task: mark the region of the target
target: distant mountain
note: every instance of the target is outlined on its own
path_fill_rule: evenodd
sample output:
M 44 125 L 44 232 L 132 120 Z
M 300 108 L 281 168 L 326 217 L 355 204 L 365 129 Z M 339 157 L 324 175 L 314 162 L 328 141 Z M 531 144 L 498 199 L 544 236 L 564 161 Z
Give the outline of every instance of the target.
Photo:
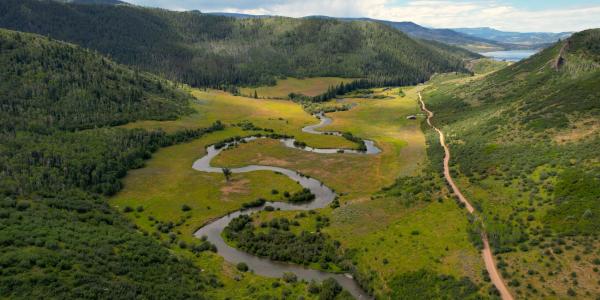
M 238 13 L 218 12 L 210 12 L 204 14 L 211 15 L 229 17 L 240 19 L 251 19 L 264 18 L 273 17 L 270 15 L 255 15 Z
M 464 34 L 450 29 L 438 29 L 425 27 L 412 22 L 398 22 L 372 19 L 368 18 L 353 19 L 356 20 L 365 20 L 377 22 L 385 24 L 403 32 L 410 36 L 422 39 L 432 40 L 452 45 L 464 47 L 470 50 L 480 52 L 520 48 L 520 47 L 487 39 Z
M 472 51 L 479 52 L 506 50 L 529 49 L 535 49 L 542 48 L 555 41 L 548 42 L 547 39 L 540 39 L 540 42 L 522 43 L 514 43 L 507 41 L 503 41 L 465 33 L 450 29 L 441 29 L 424 27 L 413 22 L 399 22 L 366 18 L 340 18 L 318 15 L 304 17 L 311 19 L 335 19 L 347 21 L 369 21 L 384 24 L 396 29 L 412 37 L 421 39 L 434 41 L 465 48 Z M 268 15 L 255 15 L 235 13 L 229 13 L 216 12 L 208 14 L 237 18 L 239 19 L 260 18 L 271 17 Z
M 479 28 L 454 28 L 453 30 L 473 37 L 486 39 L 496 41 L 496 42 L 523 45 L 548 44 L 557 42 L 560 39 L 564 39 L 571 36 L 572 32 L 551 33 L 547 32 L 510 32 L 502 31 L 487 27 L 481 27 Z

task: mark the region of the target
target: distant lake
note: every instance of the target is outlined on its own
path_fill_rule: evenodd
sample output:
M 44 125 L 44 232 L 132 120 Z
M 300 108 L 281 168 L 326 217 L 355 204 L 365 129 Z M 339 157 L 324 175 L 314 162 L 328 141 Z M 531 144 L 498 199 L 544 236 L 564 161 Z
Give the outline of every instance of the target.
M 480 54 L 495 60 L 504 61 L 510 61 L 515 62 L 529 57 L 537 53 L 539 50 L 511 50 L 509 51 L 497 51 L 480 53 Z

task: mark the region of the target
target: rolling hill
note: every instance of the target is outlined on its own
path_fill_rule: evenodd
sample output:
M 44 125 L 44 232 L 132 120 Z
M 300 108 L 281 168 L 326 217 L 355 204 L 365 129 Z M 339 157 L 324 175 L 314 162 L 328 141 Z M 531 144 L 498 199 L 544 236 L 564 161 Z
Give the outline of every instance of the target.
M 187 111 L 189 97 L 164 80 L 119 65 L 89 50 L 41 36 L 0 29 L 0 36 L 0 104 L 1 109 L 0 136 L 0 229 L 0 263 L 2 267 L 0 286 L 2 297 L 20 299 L 47 298 L 144 298 L 201 299 L 205 288 L 218 283 L 206 275 L 201 274 L 187 260 L 175 256 L 151 237 L 144 235 L 120 214 L 106 204 L 105 197 L 121 189 L 120 179 L 129 169 L 141 166 L 144 159 L 159 147 L 200 135 L 206 131 L 190 131 L 176 135 L 167 135 L 161 131 L 125 130 L 111 127 L 125 122 L 143 119 L 165 120 L 174 118 Z
M 196 86 L 216 86 L 228 84 L 240 85 L 273 83 L 277 77 L 333 76 L 352 78 L 369 78 L 381 84 L 411 84 L 426 81 L 433 73 L 464 70 L 463 59 L 477 56 L 453 47 L 439 47 L 433 44 L 415 40 L 383 24 L 368 22 L 346 22 L 329 19 L 297 19 L 278 17 L 254 19 L 240 19 L 203 14 L 196 12 L 178 12 L 130 6 L 77 5 L 35 0 L 8 0 L 0 3 L 0 27 L 50 36 L 96 50 L 120 62 Z
M 496 41 L 482 37 L 468 35 L 449 29 L 443 29 L 429 28 L 410 22 L 399 22 L 380 20 L 365 18 L 359 18 L 358 20 L 363 20 L 376 22 L 384 24 L 396 29 L 412 37 L 426 40 L 430 40 L 461 47 L 474 51 L 480 52 L 501 50 L 516 49 L 520 48 L 520 46 Z
M 426 98 L 435 116 L 434 121 L 441 125 L 448 138 L 453 155 L 454 170 L 480 213 L 484 215 L 484 223 L 504 276 L 514 293 L 524 298 L 597 294 L 597 282 L 579 274 L 593 272 L 598 253 L 588 250 L 598 247 L 599 219 L 592 216 L 599 215 L 600 175 L 597 150 L 600 146 L 600 47 L 600 29 L 593 29 L 578 33 L 523 61 L 512 65 L 485 77 L 465 84 L 447 83 L 429 91 Z M 579 279 L 556 283 L 555 278 L 568 277 Z M 528 261 L 537 261 L 534 268 Z
M 369 18 L 337 18 L 325 16 L 308 16 L 309 19 L 334 19 L 348 21 L 366 21 L 384 24 L 396 29 L 414 38 L 439 42 L 460 47 L 477 52 L 483 52 L 509 50 L 538 49 L 558 40 L 558 38 L 553 39 L 550 37 L 557 36 L 568 37 L 569 34 L 504 32 L 488 28 L 473 29 L 465 28 L 454 29 L 432 28 L 422 26 L 413 22 L 405 21 L 401 22 L 375 19 Z M 255 15 L 236 13 L 210 12 L 209 15 L 226 16 L 241 19 L 264 18 L 269 18 L 274 16 L 264 15 Z M 511 40 L 510 36 L 514 36 Z

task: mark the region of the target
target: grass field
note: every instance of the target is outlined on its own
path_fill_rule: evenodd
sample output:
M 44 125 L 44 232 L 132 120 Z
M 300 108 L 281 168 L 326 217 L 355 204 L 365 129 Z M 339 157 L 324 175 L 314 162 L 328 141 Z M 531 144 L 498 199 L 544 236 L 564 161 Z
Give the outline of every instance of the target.
M 350 79 L 335 77 L 315 77 L 313 78 L 307 78 L 301 79 L 293 78 L 279 79 L 274 86 L 251 87 L 241 88 L 240 90 L 241 94 L 249 97 L 253 97 L 256 90 L 258 98 L 281 98 L 286 99 L 290 93 L 299 93 L 308 96 L 316 96 L 325 92 L 331 86 L 338 85 L 343 82 L 345 83 L 350 82 L 354 79 Z
M 342 154 L 318 154 L 285 147 L 279 141 L 267 139 L 257 140 L 223 152 L 212 161 L 215 166 L 234 167 L 252 164 L 267 164 L 296 170 L 319 180 L 336 191 L 340 196 L 341 208 L 322 208 L 318 213 L 331 219 L 331 225 L 323 230 L 342 243 L 343 248 L 355 250 L 354 260 L 361 272 L 377 272 L 373 283 L 384 293 L 388 281 L 398 274 L 423 268 L 450 275 L 470 277 L 479 282 L 482 262 L 476 250 L 467 240 L 466 218 L 461 210 L 450 199 L 440 203 L 421 203 L 408 207 L 394 197 L 372 198 L 373 194 L 390 185 L 400 176 L 419 176 L 427 164 L 425 138 L 420 128 L 422 119 L 417 103 L 417 94 L 424 86 L 402 88 L 402 97 L 397 89 L 376 89 L 375 95 L 386 96 L 381 99 L 342 99 L 338 103 L 354 105 L 351 110 L 328 114 L 334 119 L 333 124 L 321 130 L 347 131 L 362 138 L 374 140 L 383 152 L 376 155 Z M 124 181 L 125 188 L 111 200 L 118 208 L 143 206 L 143 211 L 128 213 L 140 228 L 151 233 L 155 230 L 149 216 L 156 220 L 176 223 L 177 239 L 189 243 L 198 242 L 191 234 L 204 223 L 225 213 L 239 209 L 242 203 L 261 197 L 278 201 L 282 191 L 294 192 L 301 189 L 295 182 L 271 172 L 259 172 L 235 174 L 230 182 L 226 182 L 222 174 L 207 174 L 191 169 L 192 162 L 203 155 L 205 146 L 234 135 L 251 135 L 253 131 L 243 131 L 238 127 L 229 127 L 224 131 L 211 134 L 189 143 L 168 147 L 157 152 L 144 168 L 130 172 Z M 128 128 L 162 128 L 167 131 L 203 127 L 218 119 L 229 125 L 248 120 L 257 126 L 274 129 L 278 133 L 293 135 L 313 147 L 355 147 L 355 144 L 340 137 L 302 133 L 300 128 L 319 121 L 307 113 L 297 104 L 288 101 L 237 97 L 223 92 L 192 90 L 198 101 L 192 105 L 197 112 L 176 121 L 159 122 L 149 121 L 127 124 Z M 219 275 L 227 288 L 215 290 L 213 296 L 217 298 L 236 297 L 235 291 L 261 291 L 273 296 L 268 287 L 274 280 L 239 272 L 216 255 L 206 252 L 194 259 L 198 265 L 209 272 Z M 277 288 L 275 293 L 289 293 L 302 296 L 304 285 Z M 281 216 L 292 217 L 295 212 L 278 212 L 261 213 L 260 220 Z M 314 230 L 314 225 L 310 218 L 304 221 L 299 229 Z M 407 115 L 419 114 L 418 120 L 407 120 Z M 181 209 L 184 204 L 192 209 L 186 212 Z M 176 246 L 172 246 L 178 252 L 189 253 Z M 271 195 L 272 188 L 281 192 L 277 195 Z M 161 238 L 167 243 L 168 237 L 161 234 Z
M 277 133 L 291 135 L 313 147 L 326 148 L 349 148 L 356 147 L 355 144 L 341 137 L 333 136 L 322 136 L 302 132 L 300 129 L 305 126 L 318 123 L 317 119 L 304 111 L 301 106 L 289 101 L 266 99 L 257 99 L 235 96 L 224 92 L 211 90 L 204 91 L 193 89 L 192 94 L 198 99 L 192 105 L 196 112 L 175 121 L 143 121 L 131 123 L 123 126 L 127 128 L 163 129 L 168 132 L 173 132 L 181 129 L 206 127 L 218 120 L 230 125 L 245 121 L 249 121 L 258 127 L 274 129 Z M 242 131 L 235 134 L 243 135 Z
M 350 111 L 330 113 L 335 122 L 321 130 L 348 131 L 359 137 L 374 140 L 383 152 L 377 155 L 347 154 L 335 154 L 325 155 L 287 148 L 277 141 L 271 140 L 262 140 L 242 145 L 234 150 L 224 152 L 213 161 L 216 166 L 238 167 L 249 164 L 267 164 L 294 169 L 318 179 L 345 196 L 341 200 L 363 198 L 394 182 L 399 175 L 408 175 L 418 171 L 419 164 L 423 162 L 424 156 L 425 140 L 420 128 L 419 121 L 407 120 L 405 116 L 418 113 L 413 91 L 406 96 L 380 100 L 348 99 L 343 102 L 359 104 Z M 315 136 L 327 139 L 333 136 Z

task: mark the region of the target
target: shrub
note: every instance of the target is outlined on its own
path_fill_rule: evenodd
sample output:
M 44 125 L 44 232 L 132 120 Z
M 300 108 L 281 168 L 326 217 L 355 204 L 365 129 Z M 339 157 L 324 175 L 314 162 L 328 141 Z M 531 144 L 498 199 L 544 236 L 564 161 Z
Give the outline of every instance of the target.
M 297 276 L 293 273 L 289 272 L 285 272 L 282 277 L 283 280 L 288 283 L 292 283 L 297 281 Z
M 247 272 L 249 269 L 248 265 L 246 263 L 242 262 L 238 263 L 236 267 L 239 271 L 243 272 Z
M 242 209 L 247 209 L 255 207 L 259 207 L 263 205 L 268 201 L 264 200 L 266 199 L 260 198 L 250 202 L 244 203 L 242 205 Z
M 319 299 L 322 300 L 331 300 L 335 299 L 337 295 L 341 292 L 342 292 L 342 288 L 338 282 L 334 279 L 332 278 L 328 278 L 322 282 L 321 289 L 319 293 Z
M 312 280 L 311 281 L 308 286 L 308 292 L 312 294 L 316 294 L 320 292 L 320 287 L 318 283 L 316 281 Z
M 190 211 L 191 211 L 192 208 L 186 204 L 183 204 L 181 208 L 181 210 L 185 212 Z
M 27 201 L 19 201 L 16 206 L 17 210 L 22 211 L 26 210 L 27 209 L 31 206 L 29 202 Z
M 187 247 L 187 243 L 186 245 L 185 241 L 179 241 L 178 246 L 182 249 L 186 249 Z

